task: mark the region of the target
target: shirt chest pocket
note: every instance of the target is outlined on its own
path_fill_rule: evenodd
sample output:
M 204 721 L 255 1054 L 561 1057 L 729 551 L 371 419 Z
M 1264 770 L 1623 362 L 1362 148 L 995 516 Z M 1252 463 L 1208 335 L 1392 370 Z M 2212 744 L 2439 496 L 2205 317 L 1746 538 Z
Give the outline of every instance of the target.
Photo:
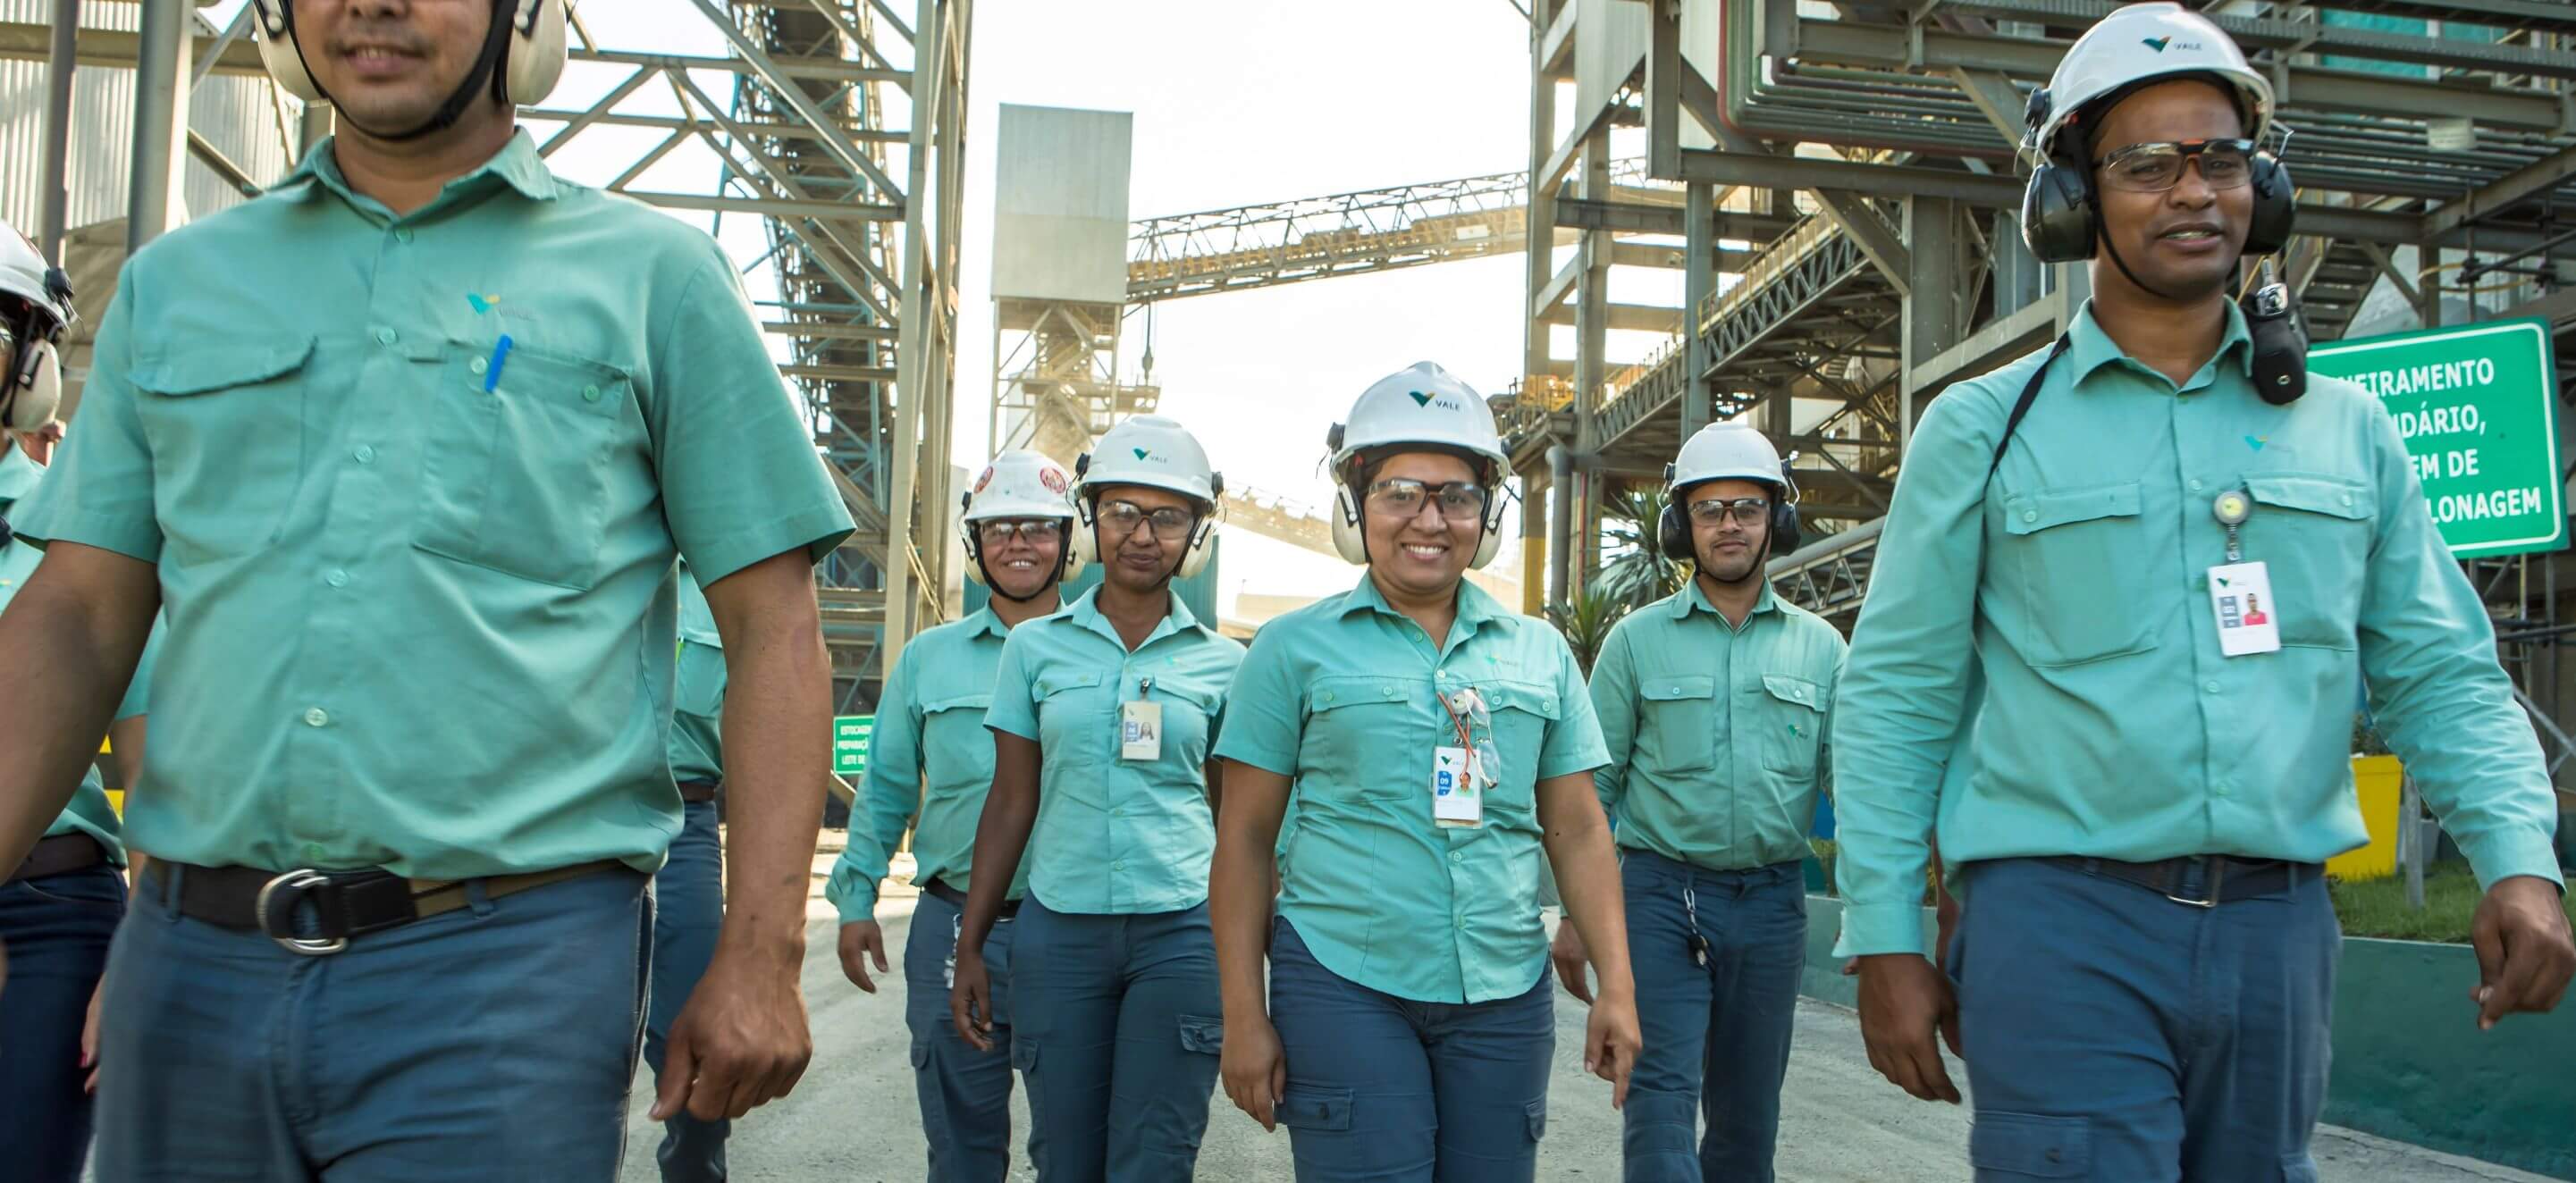
M 2373 531 L 2370 523 L 2376 508 L 2369 486 L 2355 480 L 2323 475 L 2249 475 L 2244 482 L 2257 507 L 2240 531 L 2245 559 L 2264 562 L 2276 603 L 2273 607 L 2283 645 L 2349 650 L 2357 647 L 2357 623 Z
M 1562 716 L 1562 702 L 1555 688 L 1548 685 L 1515 681 L 1486 684 L 1480 688 L 1489 706 L 1494 745 L 1502 763 L 1497 784 L 1488 789 L 1488 807 L 1498 810 L 1528 812 L 1534 810 L 1534 789 L 1539 763 L 1551 730 Z
M 1714 767 L 1719 723 L 1712 675 L 1671 675 L 1641 679 L 1638 694 L 1643 701 L 1641 738 L 1650 738 L 1655 767 L 1660 771 L 1681 772 L 1703 771 Z
M 1823 738 L 1828 693 L 1819 683 L 1787 675 L 1764 675 L 1755 703 L 1755 716 L 1763 730 L 1761 753 L 1765 768 L 1793 777 L 1810 776 L 1816 771 Z
M 307 368 L 315 347 L 312 337 L 265 342 L 165 341 L 162 351 L 141 357 L 129 376 L 137 392 L 137 417 L 155 459 L 156 501 L 181 511 L 163 513 L 164 530 L 181 560 L 247 554 L 274 543 L 282 529 L 303 465 Z
M 934 796 L 945 786 L 952 791 L 982 791 L 990 785 L 993 740 L 983 723 L 993 697 L 989 691 L 928 697 L 920 704 L 924 719 L 921 758 L 925 771 L 924 782 Z M 959 764 L 981 770 L 979 775 L 968 776 L 956 770 Z
M 1157 680 L 1146 697 L 1161 704 L 1164 758 L 1192 765 L 1204 764 L 1209 748 L 1211 725 L 1222 709 L 1222 697 L 1202 688 Z
M 1063 761 L 1086 766 L 1114 762 L 1119 750 L 1118 723 L 1105 672 L 1056 671 L 1043 672 L 1030 686 L 1036 707 L 1043 758 L 1048 764 Z M 1077 781 L 1088 781 L 1092 778 L 1072 778 Z
M 2004 502 L 2005 536 L 1996 549 L 1997 575 L 2018 611 L 2018 627 L 2008 630 L 2026 662 L 2037 667 L 2073 665 L 2141 652 L 2153 647 L 2155 622 L 2149 614 L 2141 580 L 2129 577 L 2146 548 L 2139 484 L 2129 482 L 2075 489 L 2046 489 L 2010 496 Z
M 496 361 L 490 354 L 458 345 L 444 352 L 435 396 L 424 405 L 422 477 L 414 545 L 430 553 L 547 584 L 587 590 L 600 578 L 599 558 L 611 507 L 611 484 L 622 436 L 641 427 L 626 373 L 606 364 L 519 347 Z
M 1305 706 L 1307 717 L 1298 758 L 1301 772 L 1311 770 L 1313 775 L 1300 778 L 1301 791 L 1343 793 L 1366 799 L 1400 799 L 1427 790 L 1434 748 L 1457 743 L 1428 724 L 1439 708 L 1429 706 L 1432 692 L 1426 679 L 1360 675 L 1318 677 L 1308 688 Z

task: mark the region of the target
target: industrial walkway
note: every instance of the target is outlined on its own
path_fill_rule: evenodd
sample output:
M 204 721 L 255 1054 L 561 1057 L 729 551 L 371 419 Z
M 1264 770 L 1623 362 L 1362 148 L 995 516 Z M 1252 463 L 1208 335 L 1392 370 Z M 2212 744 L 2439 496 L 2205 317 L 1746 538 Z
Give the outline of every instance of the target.
M 877 995 L 862 994 L 844 980 L 836 963 L 836 923 L 819 902 L 813 909 L 804 982 L 817 1045 L 817 1059 L 794 1095 L 760 1110 L 736 1126 L 730 1163 L 734 1177 L 750 1183 L 909 1183 L 922 1177 L 923 1145 L 907 1054 L 900 961 Z M 1852 1013 L 1810 1001 L 1802 1004 L 1783 1117 L 1779 1177 L 1790 1183 L 1955 1183 L 1966 1179 L 1967 1110 L 1916 1102 L 1885 1083 L 1868 1066 Z M 1582 1073 L 1579 1062 L 1584 1010 L 1559 994 L 1556 1072 L 1540 1179 L 1615 1181 L 1619 1176 L 1619 1124 L 1606 1085 Z M 2316 1153 L 2323 1183 L 2540 1183 L 2540 1176 L 2436 1154 L 2330 1127 L 2320 1131 Z M 1209 1181 L 1289 1180 L 1292 1174 L 1286 1130 L 1268 1136 L 1218 1095 L 1197 1174 Z M 644 1117 L 652 1094 L 648 1070 L 635 1083 L 623 1183 L 657 1183 L 654 1150 L 661 1131 Z M 903 949 L 907 920 L 894 899 L 883 909 L 889 947 Z M 1036 1178 L 1023 1159 L 1011 1176 L 1014 1182 Z M 1026 1111 L 1014 1101 L 1022 1131 Z

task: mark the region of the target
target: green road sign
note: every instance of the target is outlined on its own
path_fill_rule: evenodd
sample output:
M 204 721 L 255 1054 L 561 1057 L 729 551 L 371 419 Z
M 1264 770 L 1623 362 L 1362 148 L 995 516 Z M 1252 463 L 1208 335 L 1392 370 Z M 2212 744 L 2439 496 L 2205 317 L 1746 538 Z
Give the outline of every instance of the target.
M 2312 372 L 2354 380 L 2379 396 L 2396 418 L 2441 534 L 2455 556 L 2463 558 L 2561 549 L 2567 544 L 2550 333 L 2547 322 L 2530 318 L 2318 344 L 2309 355 Z
M 873 715 L 839 716 L 834 718 L 833 771 L 845 777 L 863 774 L 866 768 L 873 721 Z

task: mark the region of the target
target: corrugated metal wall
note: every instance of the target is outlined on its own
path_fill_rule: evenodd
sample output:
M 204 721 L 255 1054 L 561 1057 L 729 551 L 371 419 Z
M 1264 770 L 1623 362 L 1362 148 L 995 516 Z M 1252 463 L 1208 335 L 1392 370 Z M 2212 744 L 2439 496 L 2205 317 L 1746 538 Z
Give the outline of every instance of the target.
M 75 72 L 67 186 L 70 191 L 69 225 L 74 228 L 125 216 L 134 112 L 134 78 L 132 70 L 84 66 Z M 189 118 L 194 129 L 253 178 L 268 182 L 285 176 L 292 164 L 265 79 L 213 74 L 193 91 Z M 41 216 L 41 169 L 47 66 L 43 61 L 0 61 L 0 217 L 32 236 Z M 225 208 L 243 199 L 202 163 L 189 156 L 184 178 L 184 202 L 193 217 Z M 82 5 L 82 28 L 131 31 L 138 27 L 139 4 L 90 0 Z M 0 21 L 49 24 L 53 0 L 0 0 Z M 198 17 L 201 32 L 219 34 Z

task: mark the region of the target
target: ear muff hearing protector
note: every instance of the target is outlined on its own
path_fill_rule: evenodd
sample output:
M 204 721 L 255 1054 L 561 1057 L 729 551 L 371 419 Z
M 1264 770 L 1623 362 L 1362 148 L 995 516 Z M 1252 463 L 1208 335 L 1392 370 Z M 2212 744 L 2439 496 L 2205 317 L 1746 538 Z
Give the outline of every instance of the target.
M 406 131 L 382 132 L 350 122 L 376 139 L 397 142 L 420 138 L 452 127 L 474 101 L 485 94 L 504 103 L 532 104 L 541 100 L 558 82 L 566 61 L 565 0 L 493 0 L 492 24 L 473 68 L 427 122 Z M 295 34 L 292 0 L 251 0 L 259 30 L 259 47 L 266 70 L 284 90 L 310 103 L 333 101 L 314 78 Z
M 1695 485 L 1675 491 L 1669 496 L 1658 521 L 1658 544 L 1664 556 L 1675 561 L 1696 562 L 1695 541 L 1682 500 Z M 1768 556 L 1775 557 L 1797 551 L 1801 542 L 1801 525 L 1793 482 L 1774 491 L 1766 545 Z M 1666 479 L 1670 481 L 1674 466 L 1667 464 Z
M 54 420 L 61 405 L 61 368 L 55 343 L 42 338 L 31 338 L 20 341 L 17 364 L 9 377 L 9 387 L 5 395 L 5 412 L 0 414 L 0 425 L 12 430 L 32 430 Z
M 2036 258 L 2047 263 L 2080 262 L 2094 257 L 2101 228 L 2100 204 L 2090 163 L 2084 156 L 2081 131 L 2060 130 L 2055 142 L 2039 146 L 2046 155 L 2026 182 L 2021 221 L 2025 243 Z M 2293 184 L 2288 170 L 2271 152 L 2258 150 L 2250 162 L 2249 179 L 2253 200 L 2243 252 L 2247 255 L 2274 254 L 2284 249 L 2293 232 L 2296 210 Z M 2027 110 L 2028 124 L 2035 134 L 2048 120 L 2052 107 L 2048 89 L 2034 91 Z M 2116 91 L 2096 105 L 2105 109 L 2125 94 Z

